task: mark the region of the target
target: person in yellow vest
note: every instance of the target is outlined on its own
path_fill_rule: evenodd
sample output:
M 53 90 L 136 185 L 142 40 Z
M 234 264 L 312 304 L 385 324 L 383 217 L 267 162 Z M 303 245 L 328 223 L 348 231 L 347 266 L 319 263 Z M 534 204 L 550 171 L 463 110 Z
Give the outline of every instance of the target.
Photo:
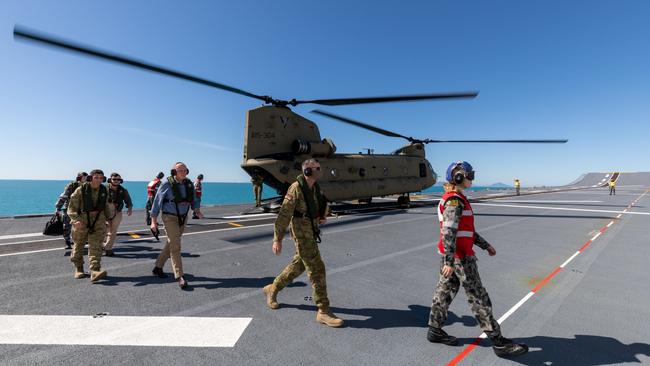
M 609 195 L 614 195 L 616 194 L 615 190 L 616 182 L 613 180 L 608 181 L 609 187 L 610 190 Z
M 520 194 L 520 181 L 519 179 L 515 179 L 514 182 L 515 189 L 516 191 L 516 195 L 519 196 Z

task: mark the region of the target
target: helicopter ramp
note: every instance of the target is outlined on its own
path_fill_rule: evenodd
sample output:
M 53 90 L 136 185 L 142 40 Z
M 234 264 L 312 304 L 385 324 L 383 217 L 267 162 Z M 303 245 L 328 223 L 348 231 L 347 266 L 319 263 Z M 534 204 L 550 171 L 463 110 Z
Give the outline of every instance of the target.
M 347 321 L 343 328 L 333 329 L 314 323 L 315 310 L 308 278 L 303 275 L 279 294 L 280 310 L 267 310 L 261 288 L 273 279 L 291 259 L 294 244 L 287 238 L 281 256 L 271 254 L 274 214 L 242 215 L 243 206 L 205 207 L 206 219 L 191 221 L 183 238 L 182 258 L 190 288 L 182 292 L 173 280 L 153 277 L 150 272 L 162 246 L 147 233 L 142 210 L 124 220 L 113 257 L 101 259 L 109 278 L 96 284 L 73 278 L 73 268 L 61 239 L 40 236 L 44 218 L 0 219 L 0 365 L 79 365 L 91 363 L 102 365 L 279 365 L 565 365 L 650 364 L 650 303 L 647 238 L 650 221 L 650 182 L 632 177 L 611 196 L 601 187 L 540 193 L 533 196 L 503 197 L 473 203 L 478 231 L 498 250 L 495 258 L 478 251 L 480 272 L 505 336 L 528 343 L 531 352 L 512 361 L 495 357 L 471 313 L 462 290 L 450 308 L 446 330 L 460 339 L 461 347 L 451 347 L 429 343 L 425 337 L 432 292 L 439 276 L 438 221 L 432 206 L 371 210 L 332 217 L 324 227 L 320 249 L 327 268 L 327 285 L 333 311 Z M 592 177 L 585 184 L 596 184 L 601 177 Z M 473 199 L 489 193 L 472 194 Z

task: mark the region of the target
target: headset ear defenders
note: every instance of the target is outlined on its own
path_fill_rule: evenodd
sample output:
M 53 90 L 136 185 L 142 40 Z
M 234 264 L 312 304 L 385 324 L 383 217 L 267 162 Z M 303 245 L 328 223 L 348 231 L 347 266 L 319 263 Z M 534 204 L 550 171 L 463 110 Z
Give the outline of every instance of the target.
M 177 173 L 176 169 L 171 169 L 170 171 L 170 175 L 172 176 L 176 176 L 177 174 Z M 189 169 L 187 168 L 185 169 L 187 173 L 185 174 L 189 174 Z
M 313 176 L 315 170 L 316 171 L 320 171 L 321 168 L 319 167 L 314 168 L 310 167 L 306 167 L 303 171 L 303 175 L 307 177 Z
M 457 185 L 458 185 L 462 184 L 465 180 L 466 179 L 473 181 L 475 177 L 475 173 L 473 169 L 468 172 L 467 173 L 464 169 L 464 163 L 462 162 L 458 162 L 460 163 L 457 163 L 454 169 L 456 169 L 461 168 L 452 176 L 453 182 L 451 182 Z

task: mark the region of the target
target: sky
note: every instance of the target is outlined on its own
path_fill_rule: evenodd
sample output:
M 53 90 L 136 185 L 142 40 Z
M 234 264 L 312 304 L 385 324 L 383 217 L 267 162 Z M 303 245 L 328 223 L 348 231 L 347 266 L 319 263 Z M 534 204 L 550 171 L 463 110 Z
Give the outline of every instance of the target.
M 258 100 L 144 71 L 15 41 L 11 32 L 17 24 L 264 95 L 285 99 L 312 99 L 470 91 L 480 91 L 476 99 L 328 107 L 304 105 L 292 109 L 317 123 L 322 136 L 332 138 L 341 153 L 373 148 L 376 153 L 390 153 L 406 143 L 309 113 L 316 107 L 408 136 L 437 139 L 569 139 L 568 144 L 429 144 L 426 149 L 427 159 L 441 176 L 451 161 L 466 160 L 476 168 L 476 184 L 509 183 L 517 176 L 524 186 L 568 184 L 584 172 L 650 171 L 648 140 L 650 133 L 650 2 L 644 1 L 323 1 L 61 1 L 3 0 L 0 5 L 0 135 L 4 156 L 0 179 L 71 179 L 79 170 L 103 169 L 106 173 L 117 171 L 127 180 L 148 180 L 177 161 L 187 162 L 192 176 L 202 172 L 208 182 L 242 182 L 250 180 L 241 168 L 246 110 L 261 106 Z

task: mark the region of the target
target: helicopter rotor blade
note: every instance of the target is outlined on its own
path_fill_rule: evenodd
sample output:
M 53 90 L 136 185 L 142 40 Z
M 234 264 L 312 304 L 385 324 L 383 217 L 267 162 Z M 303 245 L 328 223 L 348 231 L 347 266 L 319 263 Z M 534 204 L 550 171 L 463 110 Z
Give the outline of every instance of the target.
M 273 98 L 258 95 L 230 86 L 158 66 L 111 52 L 105 51 L 78 43 L 53 36 L 16 25 L 14 28 L 14 38 L 77 53 L 133 67 L 150 71 L 216 88 L 257 99 L 270 103 Z
M 433 140 L 427 139 L 420 142 L 427 143 L 564 143 L 568 142 L 568 139 L 547 139 L 525 140 L 520 139 L 502 140 Z
M 330 99 L 302 100 L 295 100 L 291 101 L 292 105 L 304 104 L 308 103 L 331 106 L 348 105 L 358 104 L 381 103 L 388 102 L 411 101 L 431 100 L 440 99 L 450 99 L 473 98 L 478 95 L 478 91 L 472 91 L 470 92 L 446 93 L 411 95 L 394 96 L 374 97 L 350 98 Z
M 404 136 L 399 134 L 370 125 L 341 116 L 320 110 L 312 110 L 311 112 L 319 115 L 327 117 L 346 123 L 372 131 L 386 136 L 403 138 L 409 141 L 413 141 L 413 138 Z

